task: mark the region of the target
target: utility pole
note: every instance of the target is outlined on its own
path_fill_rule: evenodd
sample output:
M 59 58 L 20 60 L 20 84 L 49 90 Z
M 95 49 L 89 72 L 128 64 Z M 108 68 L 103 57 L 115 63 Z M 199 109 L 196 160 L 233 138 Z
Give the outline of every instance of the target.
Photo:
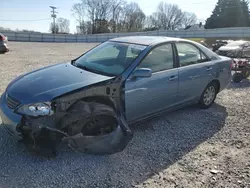
M 53 26 L 54 30 L 53 28 L 52 33 L 56 33 L 55 32 L 56 25 L 55 20 L 57 16 L 56 14 L 59 13 L 54 10 L 58 8 L 54 6 L 50 6 L 51 10 L 52 8 L 51 14 L 52 12 L 51 16 L 53 20 Z

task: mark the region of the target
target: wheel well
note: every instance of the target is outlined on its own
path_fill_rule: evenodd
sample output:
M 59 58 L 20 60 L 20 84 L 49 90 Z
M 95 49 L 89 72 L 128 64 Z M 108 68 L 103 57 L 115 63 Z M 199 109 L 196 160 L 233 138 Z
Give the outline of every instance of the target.
M 219 93 L 220 89 L 220 84 L 219 80 L 213 80 L 209 83 L 215 83 L 217 86 L 217 93 Z
M 115 108 L 115 107 L 112 101 L 107 97 L 100 96 L 96 96 L 94 97 L 87 97 L 82 99 L 82 101 L 91 102 L 95 102 L 99 103 L 104 104 L 113 108 L 114 110 Z

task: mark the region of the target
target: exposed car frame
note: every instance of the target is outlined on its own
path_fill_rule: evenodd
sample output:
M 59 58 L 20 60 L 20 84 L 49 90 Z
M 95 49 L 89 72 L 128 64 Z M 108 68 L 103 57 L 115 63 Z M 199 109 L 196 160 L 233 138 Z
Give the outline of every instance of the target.
M 228 44 L 228 41 L 226 40 L 216 40 L 216 41 L 213 45 L 212 43 L 212 48 L 213 52 L 215 52 L 222 46 L 224 46 Z

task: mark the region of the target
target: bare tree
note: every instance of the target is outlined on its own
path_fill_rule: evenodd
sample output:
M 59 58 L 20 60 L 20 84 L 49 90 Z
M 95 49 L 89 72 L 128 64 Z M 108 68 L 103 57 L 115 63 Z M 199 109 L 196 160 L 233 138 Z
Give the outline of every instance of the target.
M 197 23 L 197 17 L 194 13 L 184 12 L 183 24 L 185 28 L 189 26 L 193 25 Z
M 57 23 L 53 24 L 55 23 L 51 23 L 50 26 L 50 32 L 54 34 L 57 34 L 59 32 L 59 28 Z
M 123 6 L 119 6 L 117 10 L 116 11 L 115 19 L 116 21 L 116 32 L 124 32 L 128 31 L 126 29 L 125 18 L 126 20 L 125 8 L 124 8 L 126 5 L 126 3 L 124 3 Z
M 90 20 L 91 20 L 92 24 L 92 32 L 95 33 L 96 33 L 102 30 L 107 30 L 108 25 L 107 25 L 109 17 L 111 13 L 111 10 L 112 0 L 82 0 L 82 2 L 84 5 L 87 11 L 87 15 Z
M 68 19 L 62 18 L 58 18 L 57 20 L 57 24 L 59 33 L 69 33 L 70 31 L 70 21 Z
M 111 0 L 112 17 L 111 24 L 112 28 L 112 32 L 115 33 L 116 31 L 116 27 L 119 17 L 119 16 L 121 13 L 122 9 L 122 5 L 126 4 L 125 3 L 125 1 L 123 0 Z
M 126 32 L 148 30 L 155 30 L 161 28 L 167 30 L 174 30 L 192 23 L 196 22 L 196 16 L 191 13 L 183 13 L 181 9 L 176 5 L 168 4 L 162 1 L 158 6 L 156 12 L 151 15 L 147 17 L 146 16 L 138 4 L 133 2 L 129 3 L 125 0 L 81 0 L 81 3 L 78 3 L 73 6 L 72 11 L 75 17 L 78 24 L 77 29 L 78 33 L 88 33 L 119 32 Z M 87 25 L 87 21 L 89 21 Z
M 153 13 L 153 14 L 147 17 L 147 22 L 146 23 L 148 28 L 156 29 L 161 27 L 161 26 L 158 19 L 158 14 L 157 13 Z
M 125 18 L 125 22 L 126 28 L 128 32 L 133 31 L 138 31 L 142 30 L 144 21 L 146 17 L 145 15 L 137 3 L 129 3 L 131 4 L 127 4 L 124 8 Z
M 83 3 L 78 3 L 74 4 L 71 10 L 73 14 L 76 19 L 77 24 L 76 29 L 77 29 L 77 33 L 82 34 L 86 34 L 85 22 L 84 21 L 86 13 L 85 8 Z
M 87 21 L 85 25 L 86 29 L 86 34 L 91 34 L 92 32 L 92 25 L 90 21 Z
M 184 15 L 181 9 L 176 5 L 168 4 L 162 1 L 162 2 L 159 3 L 158 8 L 156 13 L 160 24 L 163 29 L 174 30 L 182 26 L 183 21 L 184 17 Z

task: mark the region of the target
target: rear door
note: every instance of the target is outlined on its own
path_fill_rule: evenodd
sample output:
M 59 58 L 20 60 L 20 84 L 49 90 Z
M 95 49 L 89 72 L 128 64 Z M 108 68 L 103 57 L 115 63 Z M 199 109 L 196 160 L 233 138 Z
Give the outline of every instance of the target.
M 208 58 L 198 47 L 191 43 L 185 42 L 177 42 L 176 45 L 177 52 L 179 60 L 179 77 L 178 94 L 179 102 L 182 103 L 188 102 L 199 98 L 201 95 L 203 91 L 212 78 L 212 76 L 214 69 L 214 64 Z
M 175 105 L 177 100 L 176 95 L 177 95 L 178 79 L 178 70 L 176 67 L 174 58 L 173 47 L 171 43 L 168 43 L 163 45 L 158 46 L 151 50 L 148 55 L 144 58 L 137 68 L 150 68 L 152 71 L 152 76 L 148 78 L 137 78 L 135 79 L 131 77 L 127 79 L 125 86 L 126 115 L 128 121 L 133 121 L 139 118 L 142 118 L 146 116 L 149 116 L 171 106 Z

